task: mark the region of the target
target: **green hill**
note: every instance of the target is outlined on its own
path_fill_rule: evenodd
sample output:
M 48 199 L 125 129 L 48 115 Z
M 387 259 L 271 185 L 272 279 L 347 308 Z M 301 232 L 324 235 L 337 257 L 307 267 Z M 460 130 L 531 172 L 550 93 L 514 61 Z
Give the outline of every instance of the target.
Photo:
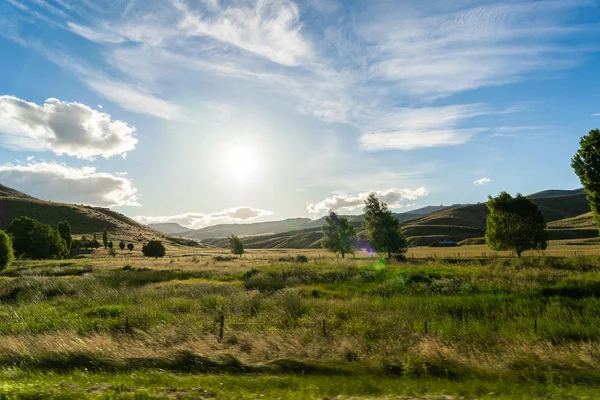
M 74 236 L 86 235 L 90 236 L 94 233 L 101 233 L 105 228 L 109 231 L 113 242 L 123 240 L 129 242 L 144 242 L 151 239 L 167 240 L 171 243 L 194 244 L 177 238 L 172 238 L 162 233 L 149 228 L 124 215 L 106 208 L 86 206 L 40 200 L 4 186 L 0 184 L 0 229 L 7 229 L 15 218 L 22 216 L 27 216 L 38 220 L 43 223 L 56 227 L 59 221 L 65 220 L 69 222 Z
M 488 211 L 485 203 L 443 208 L 439 211 L 425 216 L 411 215 L 407 220 L 401 221 L 405 234 L 412 245 L 426 246 L 436 241 L 449 240 L 461 241 L 466 239 L 479 238 L 485 236 L 485 228 Z M 598 233 L 593 224 L 589 206 L 584 194 L 579 192 L 572 195 L 548 197 L 542 195 L 531 199 L 540 209 L 549 225 L 550 236 L 552 240 L 596 237 Z M 319 240 L 323 237 L 320 231 L 321 220 L 312 221 L 313 226 L 309 229 L 244 237 L 244 241 L 247 248 L 320 248 Z M 228 243 L 226 238 L 203 239 L 201 242 L 219 247 L 226 247 Z M 351 222 L 356 226 L 360 226 L 362 216 L 353 216 Z

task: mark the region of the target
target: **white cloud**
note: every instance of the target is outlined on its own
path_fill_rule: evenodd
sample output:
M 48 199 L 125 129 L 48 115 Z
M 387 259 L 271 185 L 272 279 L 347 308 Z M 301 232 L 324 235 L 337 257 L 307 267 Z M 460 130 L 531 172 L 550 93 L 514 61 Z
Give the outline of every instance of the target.
M 501 85 L 521 80 L 530 73 L 565 68 L 577 62 L 577 57 L 560 57 L 568 48 L 555 43 L 556 39 L 577 31 L 577 28 L 564 28 L 564 11 L 583 6 L 583 2 L 566 1 L 562 2 L 533 2 L 475 3 L 469 7 L 462 3 L 449 3 L 441 8 L 441 12 L 429 13 L 413 4 L 408 6 L 387 8 L 387 14 L 374 23 L 368 20 L 358 30 L 360 35 L 371 43 L 369 70 L 375 78 L 396 84 L 398 88 L 414 96 L 434 98 L 487 86 Z
M 591 116 L 597 117 L 600 117 L 600 113 L 595 113 Z
M 428 147 L 457 145 L 466 143 L 483 129 L 458 129 L 458 125 L 465 120 L 489 113 L 482 105 L 473 104 L 467 105 L 421 108 L 416 109 L 412 108 L 396 109 L 387 114 L 375 116 L 376 124 L 381 124 L 380 120 L 390 127 L 377 129 L 379 125 L 374 125 L 371 131 L 364 132 L 361 137 L 361 144 L 365 150 L 382 150 L 386 149 L 409 150 Z
M 85 38 L 91 41 L 99 43 L 109 43 L 116 44 L 121 43 L 126 40 L 121 36 L 112 32 L 108 29 L 96 29 L 80 25 L 73 22 L 68 22 L 67 24 L 71 31 L 76 34 Z
M 263 210 L 245 206 L 230 208 L 223 211 L 210 214 L 194 213 L 188 213 L 170 216 L 138 216 L 133 218 L 142 224 L 165 223 L 177 223 L 191 229 L 196 229 L 217 224 L 230 223 L 242 223 L 250 221 L 260 217 L 273 215 L 272 211 Z
M 356 195 L 349 195 L 343 194 L 330 197 L 318 203 L 307 205 L 308 212 L 312 214 L 323 214 L 331 210 L 335 211 L 342 210 L 347 210 L 351 211 L 360 208 L 364 207 L 364 202 L 371 192 L 366 192 Z M 421 187 L 417 189 L 400 189 L 394 188 L 384 191 L 376 191 L 374 192 L 380 200 L 388 204 L 390 208 L 401 208 L 405 206 L 401 202 L 406 200 L 413 201 L 421 197 L 428 196 L 427 188 Z
M 135 135 L 135 128 L 122 121 L 112 120 L 109 114 L 92 109 L 85 105 L 74 102 L 66 102 L 55 99 L 47 99 L 43 105 L 39 105 L 11 96 L 0 96 L 0 133 L 5 144 L 13 148 L 36 150 L 50 150 L 59 155 L 68 155 L 83 159 L 90 159 L 97 156 L 108 158 L 117 155 L 125 156 L 127 152 L 133 150 L 138 141 Z
M 297 5 L 291 0 L 259 0 L 249 1 L 247 6 L 229 6 L 219 9 L 214 18 L 205 18 L 202 14 L 194 12 L 181 0 L 170 0 L 180 10 L 183 16 L 179 24 L 183 34 L 189 37 L 200 36 L 206 36 L 264 57 L 276 63 L 288 66 L 295 66 L 311 56 L 311 48 L 307 41 L 302 37 L 301 30 L 302 26 L 299 22 L 300 15 Z M 218 10 L 218 5 L 215 1 L 211 7 Z
M 73 168 L 63 164 L 44 162 L 20 164 L 15 165 L 11 164 L 0 165 L 0 180 L 4 184 L 40 199 L 78 204 L 85 204 L 105 207 L 120 206 L 139 206 L 136 195 L 137 191 L 131 181 L 119 174 L 114 174 L 97 172 L 94 167 Z
M 402 150 L 464 144 L 492 126 L 471 124 L 469 114 L 456 110 L 450 122 L 431 114 L 429 119 L 419 116 L 430 112 L 429 102 L 459 93 L 531 79 L 541 79 L 578 64 L 591 49 L 585 47 L 586 37 L 576 46 L 570 35 L 590 32 L 589 26 L 573 24 L 572 15 L 586 11 L 594 3 L 586 0 L 477 2 L 437 2 L 433 5 L 419 0 L 367 2 L 358 13 L 340 6 L 344 2 L 307 0 L 300 7 L 293 0 L 239 0 L 228 2 L 219 0 L 150 2 L 122 0 L 103 5 L 112 11 L 113 18 L 94 18 L 80 12 L 78 22 L 64 21 L 63 28 L 103 45 L 105 69 L 115 75 L 93 75 L 78 71 L 78 75 L 97 92 L 128 110 L 176 120 L 182 113 L 178 107 L 160 97 L 161 88 L 170 83 L 192 85 L 198 72 L 223 78 L 237 91 L 256 91 L 257 85 L 291 99 L 297 110 L 325 121 L 346 123 L 359 130 L 362 147 L 369 150 L 398 149 Z M 401 117 L 412 116 L 428 124 L 410 126 L 401 122 Z M 471 107 L 448 99 L 446 108 Z M 320 18 L 308 18 L 321 10 Z M 73 69 L 70 62 L 63 62 L 64 67 Z
M 179 119 L 182 117 L 180 108 L 169 102 L 157 97 L 146 91 L 126 84 L 104 79 L 86 79 L 85 82 L 96 92 L 127 110 L 137 113 L 144 114 L 166 119 Z
M 473 184 L 478 185 L 480 186 L 485 185 L 492 182 L 493 181 L 489 178 L 482 178 L 473 182 Z

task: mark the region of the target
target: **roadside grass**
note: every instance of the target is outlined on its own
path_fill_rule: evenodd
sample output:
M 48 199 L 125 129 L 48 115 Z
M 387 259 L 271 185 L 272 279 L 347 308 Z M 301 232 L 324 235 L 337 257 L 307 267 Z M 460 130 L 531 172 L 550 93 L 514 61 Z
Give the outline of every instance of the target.
M 238 259 L 206 264 L 189 260 L 170 263 L 150 261 L 123 264 L 123 260 L 84 260 L 60 263 L 19 263 L 0 278 L 0 381 L 9 382 L 0 388 L 0 398 L 51 398 L 76 398 L 83 393 L 101 398 L 168 398 L 167 388 L 186 391 L 180 395 L 194 397 L 196 385 L 205 385 L 207 398 L 256 398 L 256 393 L 283 398 L 322 398 L 326 396 L 420 396 L 427 393 L 484 398 L 536 398 L 533 394 L 556 394 L 553 398 L 594 397 L 600 384 L 600 256 L 417 260 L 401 263 L 375 259 L 313 259 L 299 264 L 292 255 L 261 263 Z M 167 376 L 181 386 L 149 384 L 157 376 Z M 64 389 L 58 397 L 52 397 L 64 382 L 78 386 Z M 516 397 L 518 385 L 526 385 L 529 394 Z M 220 314 L 225 320 L 223 338 L 219 337 Z M 105 385 L 95 393 L 87 392 L 97 385 Z M 119 391 L 123 385 L 137 389 Z M 312 393 L 299 387 L 315 387 Z M 38 389 L 41 397 L 29 396 Z M 11 373 L 21 378 L 11 381 Z

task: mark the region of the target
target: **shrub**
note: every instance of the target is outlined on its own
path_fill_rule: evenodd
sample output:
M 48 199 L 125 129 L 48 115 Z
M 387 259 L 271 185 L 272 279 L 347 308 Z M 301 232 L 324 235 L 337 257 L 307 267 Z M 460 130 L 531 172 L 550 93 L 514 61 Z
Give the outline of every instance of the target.
M 130 252 L 133 251 L 134 247 L 135 246 L 131 243 L 127 244 L 127 247 Z
M 4 231 L 0 230 L 0 270 L 1 270 L 11 265 L 14 260 L 14 254 L 12 245 L 12 241 L 8 235 Z
M 166 249 L 160 240 L 150 240 L 147 244 L 143 246 L 142 251 L 145 257 L 153 257 L 157 258 L 160 257 L 164 257 L 166 253 Z
M 308 263 L 309 261 L 308 257 L 305 255 L 300 255 L 296 256 L 296 262 L 301 263 Z

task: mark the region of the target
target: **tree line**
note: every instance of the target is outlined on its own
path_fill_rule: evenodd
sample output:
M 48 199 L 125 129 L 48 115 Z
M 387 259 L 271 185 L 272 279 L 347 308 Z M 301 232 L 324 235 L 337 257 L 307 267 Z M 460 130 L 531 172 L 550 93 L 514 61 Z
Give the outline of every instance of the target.
M 116 254 L 116 249 L 113 242 L 109 238 L 109 233 L 107 229 L 102 232 L 102 245 L 98 240 L 95 232 L 90 240 L 85 235 L 78 239 L 73 238 L 69 221 L 60 221 L 55 229 L 51 226 L 29 217 L 22 216 L 14 219 L 6 231 L 0 230 L 0 269 L 5 268 L 13 263 L 15 259 L 66 259 L 78 254 L 83 250 L 98 249 L 103 245 L 114 258 Z M 142 253 L 148 257 L 163 257 L 166 253 L 166 249 L 160 240 L 149 240 L 142 248 Z M 118 242 L 118 248 L 123 251 L 127 248 L 131 253 L 135 248 L 135 244 L 122 241 Z

